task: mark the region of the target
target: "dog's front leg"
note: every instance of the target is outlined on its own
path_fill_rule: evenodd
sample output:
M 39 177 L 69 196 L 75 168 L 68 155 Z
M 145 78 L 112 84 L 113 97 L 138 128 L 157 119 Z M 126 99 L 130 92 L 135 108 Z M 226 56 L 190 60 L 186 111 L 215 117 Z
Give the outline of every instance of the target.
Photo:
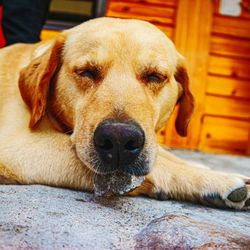
M 0 145 L 0 184 L 12 184 L 16 183 L 23 184 L 40 184 L 70 188 L 87 190 L 91 191 L 93 188 L 92 178 L 93 180 L 93 174 L 77 157 L 73 146 L 68 135 L 50 131 L 49 133 L 45 132 L 34 132 L 26 131 L 15 136 L 15 140 L 2 140 L 6 143 Z M 11 138 L 11 134 L 5 137 Z
M 211 170 L 208 168 L 197 165 L 191 162 L 185 161 L 178 158 L 164 150 L 160 148 L 156 164 L 151 173 L 147 176 L 143 185 L 129 194 L 132 196 L 136 196 L 141 194 L 150 196 L 150 197 L 162 200 L 173 199 L 195 202 L 198 202 L 205 205 L 221 208 L 226 208 L 228 207 L 237 209 L 250 208 L 250 178 L 249 178 L 235 174 L 228 174 Z
M 20 181 L 17 175 L 13 172 L 7 169 L 4 165 L 0 163 L 0 184 L 16 184 L 20 183 Z

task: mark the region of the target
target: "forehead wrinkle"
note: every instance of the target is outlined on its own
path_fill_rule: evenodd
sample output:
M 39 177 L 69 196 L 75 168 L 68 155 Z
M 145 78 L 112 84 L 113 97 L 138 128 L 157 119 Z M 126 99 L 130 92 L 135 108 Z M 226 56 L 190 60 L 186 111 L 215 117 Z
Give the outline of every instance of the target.
M 133 31 L 127 34 L 121 33 L 119 35 L 120 38 L 118 42 L 120 46 L 116 47 L 121 61 L 125 59 L 130 62 L 135 69 L 144 67 L 145 68 L 158 68 L 159 71 L 168 73 L 170 72 L 174 72 L 177 63 L 177 59 L 176 52 L 174 45 L 163 33 L 154 32 L 153 33 L 151 29 L 149 33 L 143 32 L 138 32 L 135 38 Z
M 174 71 L 175 67 L 176 67 L 177 61 L 176 50 L 173 44 L 166 36 L 162 35 L 163 36 L 153 36 L 147 40 L 142 41 L 142 45 L 138 54 L 137 61 L 138 63 L 138 61 L 142 63 L 142 65 L 146 65 L 150 67 L 156 67 L 163 70 Z
M 111 65 L 112 62 L 109 57 L 109 52 L 102 46 L 93 47 L 87 48 L 89 47 L 82 46 L 81 50 L 72 51 L 69 56 L 65 62 L 69 65 L 70 68 L 74 68 L 76 67 L 80 68 L 85 66 L 87 63 L 94 66 L 95 65 L 100 66 L 107 65 Z
M 99 42 L 94 40 L 92 41 L 88 39 L 84 39 L 83 41 L 79 42 L 79 41 L 74 43 L 73 41 L 74 46 L 72 46 L 72 40 L 67 41 L 65 44 L 63 52 L 63 56 L 67 63 L 67 58 L 69 61 L 73 59 L 76 60 L 80 59 L 81 61 L 81 57 L 86 57 L 86 55 L 93 54 L 94 54 L 100 45 L 100 43 Z
M 131 52 L 128 48 L 127 50 L 125 34 L 117 30 L 116 32 L 112 32 L 112 34 L 108 36 L 106 32 L 96 32 L 93 34 L 86 34 L 86 37 L 82 39 L 79 39 L 79 36 L 75 35 L 66 42 L 64 49 L 63 56 L 66 60 L 66 63 L 68 58 L 68 63 L 74 63 L 79 62 L 76 64 L 81 64 L 81 61 L 87 61 L 85 60 L 95 61 L 100 64 L 108 61 L 109 63 L 113 60 L 117 59 L 120 61 L 124 61 L 124 56 Z M 74 62 L 71 60 L 74 59 Z M 71 45 L 74 44 L 74 46 Z
M 113 31 L 108 37 L 106 34 L 106 36 L 102 38 L 103 43 L 101 44 L 99 48 L 98 53 L 103 52 L 105 51 L 106 57 L 107 59 L 115 61 L 119 63 L 121 63 L 127 61 L 127 59 L 131 59 L 133 55 L 136 51 L 137 47 L 134 41 L 128 38 L 128 34 L 126 32 L 116 29 L 118 30 L 113 30 Z

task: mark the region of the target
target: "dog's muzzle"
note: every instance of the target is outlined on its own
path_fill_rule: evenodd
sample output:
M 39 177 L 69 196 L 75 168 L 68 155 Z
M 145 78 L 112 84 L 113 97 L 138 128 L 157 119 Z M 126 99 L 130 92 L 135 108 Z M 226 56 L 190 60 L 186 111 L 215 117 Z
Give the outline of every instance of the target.
M 94 142 L 95 148 L 104 166 L 103 172 L 108 172 L 117 170 L 121 170 L 127 172 L 131 172 L 125 168 L 131 166 L 138 161 L 138 158 L 144 146 L 145 140 L 145 135 L 140 125 L 133 121 L 120 122 L 113 120 L 106 120 L 100 124 L 99 124 L 94 133 Z

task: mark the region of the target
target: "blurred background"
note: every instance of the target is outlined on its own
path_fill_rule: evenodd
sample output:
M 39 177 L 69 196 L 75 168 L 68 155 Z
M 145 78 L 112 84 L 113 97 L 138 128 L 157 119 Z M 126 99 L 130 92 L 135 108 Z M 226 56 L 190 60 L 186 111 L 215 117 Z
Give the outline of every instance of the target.
M 41 40 L 53 38 L 60 30 L 65 29 L 92 18 L 100 16 L 105 16 L 142 19 L 153 23 L 169 36 L 174 42 L 178 50 L 187 58 L 192 92 L 194 93 L 196 101 L 196 109 L 189 127 L 189 132 L 186 138 L 179 137 L 174 128 L 175 113 L 169 122 L 158 135 L 160 143 L 170 147 L 196 149 L 203 151 L 246 155 L 250 155 L 250 0 L 244 0 L 114 0 L 99 0 L 94 1 L 88 0 L 52 0 L 46 24 L 41 34 Z

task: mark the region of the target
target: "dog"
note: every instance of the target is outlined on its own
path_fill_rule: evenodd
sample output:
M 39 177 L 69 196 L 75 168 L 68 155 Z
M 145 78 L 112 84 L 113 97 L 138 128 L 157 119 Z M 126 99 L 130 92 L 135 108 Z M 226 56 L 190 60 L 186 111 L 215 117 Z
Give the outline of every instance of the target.
M 250 208 L 250 178 L 235 174 L 228 174 L 214 171 L 176 157 L 158 145 L 156 134 L 168 120 L 177 103 L 179 107 L 176 123 L 177 132 L 182 136 L 186 135 L 189 121 L 194 108 L 194 100 L 189 88 L 189 80 L 184 59 L 167 36 L 152 24 L 138 20 L 126 20 L 105 17 L 91 20 L 61 33 L 54 39 L 33 44 L 16 44 L 0 50 L 0 184 L 40 184 L 88 191 L 93 192 L 93 179 L 96 173 L 111 173 L 119 168 L 122 171 L 135 176 L 145 176 L 144 183 L 125 195 L 134 196 L 143 195 L 160 200 L 175 199 L 199 203 L 220 208 L 246 209 Z

